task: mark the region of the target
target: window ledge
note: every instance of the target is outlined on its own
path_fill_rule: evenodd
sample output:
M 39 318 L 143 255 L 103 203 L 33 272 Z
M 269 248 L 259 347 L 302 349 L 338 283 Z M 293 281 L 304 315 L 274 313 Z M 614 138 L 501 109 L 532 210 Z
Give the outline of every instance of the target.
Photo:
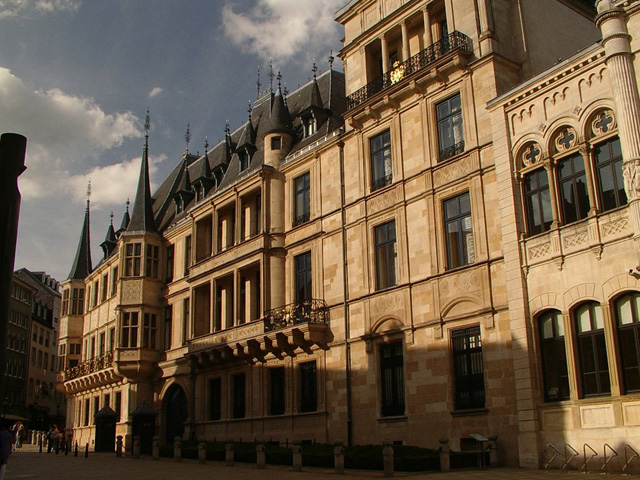
M 485 408 L 474 408 L 476 409 L 454 410 L 450 412 L 451 416 L 456 417 L 469 416 L 482 415 L 486 415 L 489 413 L 489 409 Z
M 378 420 L 377 418 L 378 423 L 389 423 L 404 422 L 408 421 L 408 417 L 405 415 L 400 415 L 402 416 L 398 416 L 378 417 Z

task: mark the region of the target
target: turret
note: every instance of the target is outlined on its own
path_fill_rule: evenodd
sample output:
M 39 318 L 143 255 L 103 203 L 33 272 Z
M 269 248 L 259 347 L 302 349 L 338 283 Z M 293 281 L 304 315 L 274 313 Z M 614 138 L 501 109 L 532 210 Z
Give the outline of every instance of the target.
M 278 168 L 281 162 L 286 156 L 291 149 L 295 136 L 290 113 L 287 106 L 281 90 L 281 76 L 278 72 L 278 87 L 276 92 L 273 96 L 267 126 L 263 134 L 264 163 Z

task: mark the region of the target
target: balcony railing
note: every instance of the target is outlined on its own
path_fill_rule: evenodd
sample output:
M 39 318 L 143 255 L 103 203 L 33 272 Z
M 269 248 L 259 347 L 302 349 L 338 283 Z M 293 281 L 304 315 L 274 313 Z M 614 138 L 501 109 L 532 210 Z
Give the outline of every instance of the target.
M 264 332 L 280 330 L 302 323 L 309 323 L 326 324 L 328 320 L 328 313 L 326 301 L 317 299 L 313 299 L 300 302 L 296 302 L 267 311 L 264 318 Z
M 113 352 L 108 352 L 98 357 L 84 361 L 75 366 L 65 370 L 63 380 L 66 381 L 70 380 L 112 367 L 113 363 Z
M 467 36 L 458 31 L 454 31 L 446 37 L 434 43 L 410 58 L 403 62 L 395 64 L 392 68 L 381 77 L 376 79 L 347 97 L 347 110 L 354 108 L 366 101 L 375 95 L 430 64 L 449 53 L 457 49 L 461 50 L 468 53 L 472 53 L 473 49 L 472 40 Z

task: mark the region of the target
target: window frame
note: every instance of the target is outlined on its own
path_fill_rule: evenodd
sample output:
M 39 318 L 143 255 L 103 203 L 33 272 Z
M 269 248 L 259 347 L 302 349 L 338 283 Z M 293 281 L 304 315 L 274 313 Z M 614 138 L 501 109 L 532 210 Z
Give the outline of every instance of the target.
M 592 146 L 592 160 L 595 173 L 597 194 L 600 211 L 605 212 L 627 205 L 628 200 L 624 186 L 624 181 L 622 173 L 622 167 L 623 159 L 620 140 L 617 134 L 615 136 L 603 139 Z M 609 171 L 610 178 L 614 188 L 612 195 L 614 202 L 612 206 L 605 198 L 603 188 L 603 178 L 602 171 Z M 598 152 L 606 147 L 609 154 L 606 159 L 600 161 Z M 617 143 L 617 153 L 614 147 Z
M 380 413 L 381 417 L 392 417 L 405 415 L 406 411 L 406 401 L 404 371 L 404 348 L 402 340 L 397 340 L 386 343 L 380 343 L 378 346 L 380 385 Z
M 299 385 L 299 412 L 302 413 L 316 412 L 318 409 L 318 379 L 317 364 L 316 360 L 311 360 L 298 363 Z
M 294 193 L 293 198 L 294 213 L 293 226 L 297 226 L 307 222 L 310 220 L 311 207 L 310 202 L 310 172 L 306 172 L 295 178 L 293 182 Z
M 390 185 L 393 181 L 393 157 L 392 152 L 391 129 L 387 129 L 369 138 L 369 151 L 371 174 L 371 190 L 372 192 Z
M 615 323 L 615 330 L 618 348 L 617 353 L 622 389 L 623 394 L 640 393 L 640 293 L 632 291 L 626 292 L 616 298 L 612 306 Z M 631 322 L 622 324 L 619 312 L 619 305 L 624 299 L 629 299 L 630 305 Z M 630 364 L 629 360 L 635 360 L 635 364 Z M 631 336 L 631 342 L 626 337 Z M 634 374 L 634 380 L 629 376 Z M 632 346 L 636 351 L 631 350 Z M 635 370 L 635 372 L 630 372 L 630 370 Z
M 566 338 L 562 313 L 557 310 L 546 310 L 536 316 L 537 330 L 541 361 L 541 372 L 543 379 L 544 396 L 545 402 L 554 402 L 570 400 L 570 388 L 566 347 Z M 545 324 L 548 321 L 552 331 L 545 331 Z M 552 392 L 553 388 L 557 389 L 558 394 L 553 397 Z
M 435 104 L 435 119 L 438 142 L 438 158 L 440 162 L 445 161 L 465 151 L 464 128 L 464 122 L 461 93 L 458 92 L 440 101 Z M 453 143 L 444 141 L 449 137 L 453 139 Z M 457 98 L 457 105 L 454 104 Z M 444 107 L 448 107 L 445 112 Z M 455 137 L 459 135 L 459 140 Z
M 608 361 L 608 349 L 606 343 L 606 339 L 604 323 L 604 317 L 601 305 L 594 301 L 587 301 L 579 304 L 572 309 L 571 314 L 574 333 L 576 337 L 576 361 L 580 386 L 581 398 L 611 395 L 611 382 Z M 589 313 L 589 330 L 581 332 L 579 316 L 581 310 L 586 308 Z M 595 391 L 589 387 L 589 380 L 592 375 L 596 379 Z M 598 328 L 598 310 L 599 308 L 602 326 Z M 587 370 L 587 365 L 591 365 L 591 369 Z
M 471 194 L 469 190 L 448 198 L 442 201 L 443 222 L 446 251 L 446 264 L 447 270 L 451 270 L 475 263 L 476 259 L 475 237 L 473 226 L 473 210 L 471 204 Z M 455 224 L 458 228 L 455 243 L 451 238 L 449 232 L 449 226 Z M 449 215 L 448 206 L 454 202 L 458 204 L 457 213 Z M 465 197 L 468 198 L 468 211 L 463 211 L 461 202 Z M 472 252 L 469 251 L 469 235 L 471 239 Z M 466 223 L 470 223 L 470 228 L 466 228 Z
M 454 410 L 463 410 L 482 409 L 486 408 L 486 386 L 484 380 L 484 361 L 483 356 L 481 330 L 479 325 L 451 330 L 451 342 L 454 388 Z
M 553 212 L 551 191 L 551 187 L 547 170 L 542 167 L 524 173 L 522 176 L 522 186 L 525 214 L 528 235 L 531 236 L 546 232 L 550 230 L 553 223 Z M 536 179 L 536 186 L 533 188 L 528 187 L 528 179 Z M 545 214 L 549 215 L 551 218 L 545 221 Z M 546 180 L 546 184 L 541 184 L 542 177 Z M 533 206 L 533 201 L 537 204 L 535 209 Z M 544 198 L 545 191 L 547 198 Z
M 373 233 L 376 276 L 376 291 L 384 290 L 398 285 L 398 245 L 395 218 L 391 220 L 375 227 Z

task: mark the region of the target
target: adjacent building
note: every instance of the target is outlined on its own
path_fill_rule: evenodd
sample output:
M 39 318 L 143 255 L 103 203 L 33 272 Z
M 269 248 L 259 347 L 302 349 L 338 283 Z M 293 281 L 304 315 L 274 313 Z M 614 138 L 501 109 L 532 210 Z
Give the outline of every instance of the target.
M 500 464 L 540 467 L 547 444 L 602 447 L 640 441 L 639 219 L 640 111 L 635 60 L 640 2 L 557 0 L 352 0 L 335 17 L 344 27 L 343 74 L 331 68 L 287 96 L 276 84 L 256 100 L 245 124 L 199 156 L 188 150 L 152 197 L 148 177 L 148 122 L 136 200 L 118 227 L 108 225 L 101 262 L 91 265 L 88 203 L 78 249 L 68 280 L 63 282 L 59 348 L 60 388 L 67 396 L 67 423 L 80 443 L 95 442 L 95 413 L 113 414 L 128 449 L 135 434 L 148 444 L 155 433 L 166 443 L 174 438 L 378 443 L 387 440 L 435 448 L 444 437 L 456 451 L 474 446 L 473 434 L 496 435 Z

